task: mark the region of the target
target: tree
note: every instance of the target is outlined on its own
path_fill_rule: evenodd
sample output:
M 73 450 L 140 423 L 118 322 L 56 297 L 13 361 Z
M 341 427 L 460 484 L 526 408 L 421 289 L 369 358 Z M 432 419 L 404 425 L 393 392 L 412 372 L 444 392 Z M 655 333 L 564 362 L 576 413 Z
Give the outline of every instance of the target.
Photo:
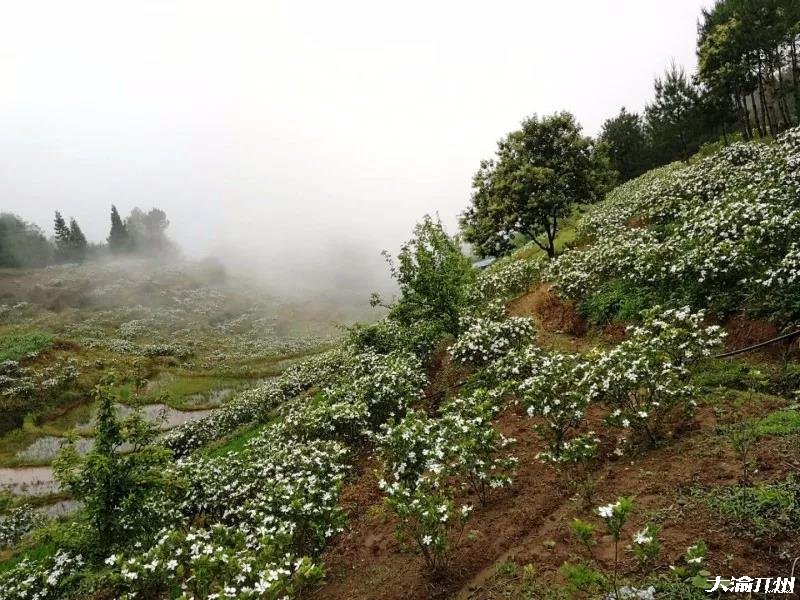
M 54 250 L 52 245 L 37 226 L 26 222 L 15 215 L 10 213 L 0 213 L 0 267 L 39 267 L 47 265 L 51 262 Z
M 110 250 L 114 253 L 122 253 L 130 250 L 130 237 L 128 231 L 117 210 L 116 206 L 112 205 L 111 210 L 111 227 L 109 235 L 107 239 Z
M 668 162 L 678 156 L 687 161 L 690 155 L 697 147 L 695 136 L 696 121 L 698 117 L 699 93 L 686 74 L 684 69 L 673 62 L 662 77 L 657 77 L 654 83 L 655 97 L 652 103 L 648 104 L 645 110 L 647 128 L 652 143 L 662 162 Z
M 410 325 L 423 321 L 433 322 L 449 333 L 458 335 L 460 310 L 465 306 L 468 287 L 474 279 L 474 269 L 461 251 L 458 239 L 448 236 L 439 220 L 426 215 L 423 220 L 415 226 L 413 238 L 402 246 L 395 265 L 388 253 L 384 251 L 392 275 L 398 282 L 401 294 L 399 299 L 391 308 L 390 316 L 405 324 Z M 380 303 L 380 298 L 374 294 L 371 304 L 376 305 Z
M 172 250 L 173 246 L 166 234 L 169 222 L 164 211 L 154 207 L 146 213 L 135 206 L 126 220 L 125 225 L 135 250 L 142 253 L 157 254 Z
M 93 389 L 93 396 L 97 406 L 94 445 L 86 456 L 81 457 L 72 443 L 61 450 L 53 465 L 57 479 L 75 500 L 82 502 L 96 539 L 92 545 L 99 556 L 107 556 L 109 550 L 122 544 L 145 529 L 154 528 L 157 524 L 149 521 L 145 508 L 147 499 L 166 485 L 164 474 L 169 463 L 169 451 L 154 443 L 159 433 L 157 425 L 146 420 L 138 409 L 122 421 L 117 417 L 112 390 L 114 381 L 112 373 Z
M 69 235 L 70 253 L 73 260 L 82 261 L 86 256 L 88 245 L 86 238 L 75 219 L 71 217 L 70 222 Z
M 54 234 L 56 249 L 59 255 L 62 260 L 69 260 L 71 252 L 70 230 L 60 212 L 56 210 L 54 221 Z
M 599 140 L 607 144 L 612 167 L 617 171 L 621 182 L 627 181 L 636 177 L 646 171 L 649 167 L 648 155 L 649 149 L 642 119 L 637 113 L 629 113 L 623 106 L 619 114 L 615 117 L 606 120 L 603 125 Z
M 594 201 L 604 193 L 613 177 L 603 146 L 596 146 L 591 139 L 582 135 L 580 127 L 570 113 L 562 112 L 539 119 L 536 115 L 524 120 L 520 129 L 512 132 L 499 141 L 495 158 L 483 161 L 473 179 L 472 205 L 462 214 L 461 223 L 465 239 L 473 245 L 477 253 L 483 256 L 506 252 L 510 249 L 513 233 L 528 235 L 551 259 L 555 256 L 555 240 L 560 220 L 567 216 L 574 204 Z
M 727 97 L 733 103 L 745 137 L 773 135 L 800 122 L 800 74 L 797 57 L 798 36 L 800 32 L 800 4 L 795 0 L 718 0 L 711 9 L 704 10 L 698 28 L 698 79 L 717 95 Z

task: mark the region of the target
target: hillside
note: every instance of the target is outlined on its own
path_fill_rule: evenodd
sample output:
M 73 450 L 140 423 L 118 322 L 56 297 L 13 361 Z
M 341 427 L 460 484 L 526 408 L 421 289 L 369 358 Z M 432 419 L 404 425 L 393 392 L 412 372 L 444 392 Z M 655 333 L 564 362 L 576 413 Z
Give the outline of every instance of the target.
M 620 186 L 586 211 L 565 249 L 552 260 L 528 245 L 477 274 L 435 220 L 423 220 L 395 263 L 400 295 L 379 323 L 354 327 L 327 351 L 300 361 L 329 339 L 287 328 L 284 307 L 250 303 L 207 274 L 164 271 L 82 271 L 69 268 L 3 273 L 3 389 L 57 379 L 52 393 L 8 412 L 2 457 L 6 465 L 23 464 L 17 450 L 47 435 L 63 435 L 86 417 L 90 387 L 100 408 L 133 396 L 183 409 L 213 408 L 212 413 L 149 437 L 107 415 L 97 433 L 115 440 L 146 440 L 122 454 L 94 447 L 87 460 L 65 459 L 63 495 L 83 493 L 84 506 L 70 516 L 44 524 L 21 496 L 10 500 L 0 527 L 5 559 L 0 568 L 0 595 L 5 598 L 459 598 L 707 598 L 708 577 L 789 577 L 800 554 L 800 405 L 800 366 L 796 338 L 731 357 L 716 356 L 796 329 L 800 315 L 800 129 L 791 130 L 772 143 L 736 143 L 707 158 L 660 168 Z M 105 461 L 118 461 L 140 477 L 141 486 L 124 490 L 110 509 L 97 499 L 106 488 L 86 481 L 86 473 L 103 472 Z M 110 368 L 122 375 L 115 383 L 100 379 Z M 212 399 L 221 389 L 230 395 L 221 403 Z
M 280 373 L 295 360 L 325 348 L 337 334 L 328 318 L 313 306 L 305 307 L 268 297 L 259 288 L 244 286 L 213 263 L 176 262 L 165 264 L 135 259 L 23 270 L 0 270 L 0 400 L 3 408 L 0 423 L 0 485 L 15 492 L 53 492 L 52 477 L 46 469 L 70 433 L 78 434 L 78 444 L 86 450 L 91 445 L 93 412 L 92 389 L 112 372 L 116 377 L 115 397 L 124 413 L 137 404 L 164 429 L 204 417 L 239 392 Z M 47 496 L 37 498 L 36 503 L 47 503 Z

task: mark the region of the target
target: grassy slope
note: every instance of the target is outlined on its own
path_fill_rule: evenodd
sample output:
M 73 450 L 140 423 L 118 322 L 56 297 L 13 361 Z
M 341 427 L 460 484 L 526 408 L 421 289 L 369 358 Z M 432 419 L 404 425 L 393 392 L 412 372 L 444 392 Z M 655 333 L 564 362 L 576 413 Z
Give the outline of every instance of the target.
M 190 264 L 162 268 L 144 263 L 128 265 L 93 265 L 24 270 L 1 269 L 0 279 L 0 360 L 17 360 L 32 373 L 43 373 L 72 361 L 79 372 L 78 380 L 26 414 L 22 425 L 0 435 L 0 467 L 39 463 L 15 455 L 43 436 L 66 437 L 73 428 L 90 420 L 92 408 L 89 392 L 104 374 L 114 370 L 118 377 L 119 400 L 124 403 L 134 402 L 134 377 L 144 377 L 149 381 L 135 400 L 147 403 L 162 402 L 178 410 L 199 410 L 213 407 L 226 399 L 214 393 L 240 390 L 266 378 L 276 376 L 292 363 L 327 347 L 328 343 L 303 343 L 303 335 L 275 334 L 274 350 L 270 350 L 270 331 L 248 333 L 256 319 L 271 319 L 276 329 L 292 329 L 283 319 L 296 311 L 288 304 L 273 303 L 258 291 L 210 282 Z M 193 355 L 187 358 L 141 356 L 94 345 L 91 340 L 120 338 L 121 325 L 142 318 L 148 325 L 132 342 L 140 345 L 178 342 L 193 347 Z M 323 316 L 306 324 L 306 330 L 328 336 L 331 324 Z M 177 309 L 185 327 L 176 331 L 169 318 Z M 237 323 L 237 319 L 247 319 L 230 330 L 217 327 L 226 323 Z M 111 290 L 98 298 L 95 290 Z M 254 345 L 254 351 L 245 350 L 246 344 Z

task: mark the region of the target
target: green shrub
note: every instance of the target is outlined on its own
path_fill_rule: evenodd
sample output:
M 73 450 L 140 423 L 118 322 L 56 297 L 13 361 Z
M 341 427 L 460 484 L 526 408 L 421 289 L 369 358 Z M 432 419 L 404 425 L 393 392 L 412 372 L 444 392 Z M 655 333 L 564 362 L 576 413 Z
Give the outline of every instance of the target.
M 606 586 L 606 579 L 604 575 L 597 570 L 582 563 L 576 564 L 566 562 L 561 566 L 560 571 L 567 581 L 570 592 L 575 593 L 583 592 L 591 594 L 601 592 Z
M 637 319 L 641 312 L 657 302 L 651 290 L 622 279 L 612 279 L 603 284 L 596 293 L 582 302 L 580 308 L 582 314 L 591 324 L 600 325 L 612 322 L 624 322 Z

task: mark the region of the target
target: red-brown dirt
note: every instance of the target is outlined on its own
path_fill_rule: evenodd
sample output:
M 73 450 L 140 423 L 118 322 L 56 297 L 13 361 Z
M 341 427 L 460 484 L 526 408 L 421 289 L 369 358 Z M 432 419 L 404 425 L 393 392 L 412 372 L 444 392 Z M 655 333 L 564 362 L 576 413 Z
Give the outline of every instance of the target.
M 564 584 L 559 568 L 566 561 L 594 560 L 607 574 L 613 566 L 613 543 L 609 535 L 599 537 L 593 560 L 569 530 L 569 522 L 577 517 L 603 528 L 593 509 L 622 495 L 634 496 L 634 512 L 623 532 L 626 546 L 634 532 L 655 519 L 662 525 L 660 540 L 664 547 L 654 568 L 665 573 L 670 564 L 677 564 L 689 546 L 702 539 L 709 546 L 709 572 L 758 576 L 788 575 L 793 557 L 800 556 L 800 539 L 759 540 L 733 529 L 688 492 L 694 488 L 734 485 L 740 481 L 741 465 L 719 427 L 785 407 L 787 402 L 777 397 L 760 396 L 742 404 L 732 401 L 722 406 L 702 406 L 690 421 L 670 424 L 672 433 L 654 449 L 642 449 L 638 455 L 615 458 L 616 432 L 601 423 L 606 411 L 596 405 L 589 408 L 584 429 L 594 430 L 600 438 L 601 456 L 588 477 L 542 464 L 534 457 L 545 447 L 521 407 L 510 405 L 495 422 L 502 434 L 517 439 L 510 452 L 520 460 L 512 489 L 495 491 L 484 508 L 468 493 L 457 500 L 475 505 L 465 536 L 454 552 L 451 569 L 444 577 L 430 578 L 421 556 L 401 547 L 394 537 L 395 518 L 386 510 L 377 484 L 379 463 L 365 454 L 357 463 L 357 477 L 343 492 L 342 505 L 350 515 L 350 527 L 329 545 L 322 558 L 327 570 L 326 582 L 308 597 L 329 600 L 373 599 L 390 600 L 421 600 L 425 599 L 490 600 L 512 597 L 507 592 L 495 595 L 492 580 L 498 566 L 510 560 L 520 565 L 534 564 L 537 581 Z M 585 349 L 588 340 L 562 331 L 586 331 L 574 307 L 558 299 L 549 288 L 542 287 L 509 303 L 509 313 L 533 317 L 539 326 L 539 343 Z M 758 465 L 755 481 L 778 481 L 800 471 L 800 445 L 795 437 L 759 439 L 752 459 Z M 449 360 L 445 345 L 437 350 L 430 366 L 428 394 L 441 392 L 469 374 Z M 760 325 L 739 319 L 726 323 L 738 348 L 769 332 Z M 622 550 L 620 573 L 631 576 L 642 575 L 630 553 Z M 624 331 L 603 331 L 604 342 L 624 338 Z
M 778 327 L 774 323 L 759 319 L 751 319 L 740 313 L 727 318 L 722 324 L 727 334 L 725 341 L 726 350 L 734 350 L 751 346 L 778 336 L 780 332 Z M 791 342 L 773 344 L 750 354 L 750 358 L 777 358 L 791 347 Z
M 533 291 L 517 298 L 508 304 L 508 312 L 513 315 L 534 317 L 541 329 L 550 332 L 562 333 L 579 336 L 586 332 L 587 327 L 585 321 L 579 313 L 574 302 L 561 299 L 548 284 L 543 284 Z
M 466 599 L 488 598 L 483 588 L 499 562 L 512 560 L 520 564 L 533 563 L 540 577 L 560 582 L 559 567 L 566 561 L 590 557 L 569 531 L 569 522 L 576 517 L 597 523 L 592 508 L 626 494 L 635 498 L 635 512 L 625 529 L 627 540 L 649 520 L 657 516 L 663 527 L 660 538 L 664 547 L 659 569 L 676 563 L 690 545 L 703 538 L 709 546 L 709 570 L 722 573 L 785 574 L 791 569 L 790 557 L 800 555 L 800 540 L 778 540 L 763 544 L 743 536 L 733 535 L 729 527 L 697 502 L 687 498 L 686 493 L 692 486 L 734 485 L 740 478 L 740 467 L 727 442 L 713 433 L 717 423 L 712 409 L 703 408 L 679 436 L 637 457 L 602 461 L 591 474 L 592 488 L 577 486 L 572 473 L 547 467 L 534 458 L 543 446 L 522 411 L 511 407 L 496 422 L 503 434 L 518 439 L 511 452 L 520 459 L 513 489 L 495 492 L 485 508 L 468 495 L 460 499 L 476 505 L 467 529 L 474 532 L 473 539 L 464 539 L 455 552 L 452 569 L 446 578 L 432 580 L 425 572 L 421 557 L 401 549 L 394 537 L 394 520 L 384 509 L 374 473 L 378 465 L 368 458 L 360 464 L 360 477 L 344 491 L 343 505 L 351 511 L 351 527 L 330 545 L 322 557 L 327 569 L 326 584 L 313 594 L 312 598 L 411 600 L 448 597 Z M 754 457 L 760 468 L 758 479 L 779 480 L 800 469 L 800 447 L 784 437 L 760 441 Z M 595 553 L 599 564 L 610 569 L 614 550 L 610 537 L 601 537 Z M 635 573 L 635 562 L 629 554 L 623 553 L 621 573 Z M 606 428 L 601 446 L 606 450 L 614 445 Z M 602 415 L 595 410 L 587 420 L 596 427 Z

